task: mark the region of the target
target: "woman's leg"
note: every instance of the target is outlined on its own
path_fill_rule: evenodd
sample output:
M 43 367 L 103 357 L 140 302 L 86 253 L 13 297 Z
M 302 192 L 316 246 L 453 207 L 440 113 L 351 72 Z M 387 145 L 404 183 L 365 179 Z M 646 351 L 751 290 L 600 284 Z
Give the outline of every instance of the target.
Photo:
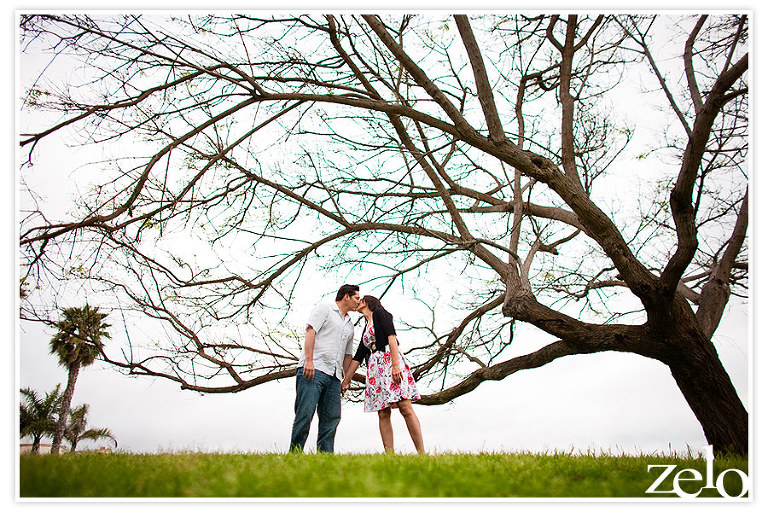
M 420 422 L 413 408 L 410 400 L 403 400 L 398 403 L 398 407 L 405 420 L 407 428 L 410 434 L 418 453 L 423 454 L 424 452 L 424 448 Z
M 389 407 L 383 409 L 378 411 L 379 424 L 379 428 L 385 452 L 394 452 L 394 441 L 393 430 L 391 422 L 391 411 Z

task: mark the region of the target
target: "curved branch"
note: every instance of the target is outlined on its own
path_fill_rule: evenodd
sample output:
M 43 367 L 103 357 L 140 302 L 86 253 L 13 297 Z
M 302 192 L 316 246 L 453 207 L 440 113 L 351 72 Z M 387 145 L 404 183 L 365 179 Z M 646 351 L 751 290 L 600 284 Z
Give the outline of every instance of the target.
M 641 327 L 621 326 L 601 326 L 602 330 L 611 331 L 611 336 L 606 332 L 606 338 L 614 337 L 614 341 L 607 340 L 602 343 L 579 344 L 558 340 L 530 354 L 519 356 L 491 366 L 477 369 L 459 383 L 439 392 L 422 396 L 418 403 L 422 405 L 437 405 L 446 403 L 472 391 L 482 383 L 490 380 L 499 381 L 519 371 L 541 367 L 560 358 L 573 355 L 596 353 L 606 351 L 620 351 L 635 352 L 629 345 L 634 343 L 623 344 L 623 341 L 640 334 Z
M 729 279 L 736 262 L 737 257 L 744 243 L 747 233 L 749 209 L 748 204 L 748 190 L 742 202 L 734 228 L 724 253 L 714 267 L 700 294 L 699 307 L 696 314 L 698 322 L 707 338 L 711 338 L 719 324 L 730 295 Z
M 148 367 L 145 362 L 140 362 L 136 363 L 113 360 L 102 354 L 102 356 L 105 362 L 128 371 L 130 375 L 137 375 L 163 378 L 178 383 L 182 390 L 190 390 L 205 393 L 233 393 L 243 391 L 264 383 L 295 376 L 296 372 L 296 368 L 294 364 L 289 368 L 276 371 L 248 380 L 240 379 L 236 384 L 227 386 L 204 386 L 188 382 L 183 378 L 176 374 L 154 370 Z
M 442 360 L 444 356 L 454 345 L 469 324 L 474 320 L 481 317 L 488 312 L 502 305 L 505 297 L 502 295 L 492 301 L 473 311 L 461 321 L 459 325 L 453 329 L 447 336 L 446 342 L 440 345 L 440 347 L 430 359 L 423 363 L 413 367 L 413 377 L 418 379 L 421 375 L 426 373 L 433 367 Z
M 695 209 L 693 205 L 693 194 L 695 183 L 706 147 L 715 121 L 726 99 L 727 92 L 748 68 L 749 56 L 746 54 L 728 70 L 721 74 L 715 82 L 701 110 L 697 115 L 691 135 L 683 155 L 682 164 L 675 186 L 670 195 L 670 205 L 677 232 L 678 247 L 660 276 L 660 293 L 667 299 L 672 297 L 685 270 L 694 256 L 698 247 L 697 232 L 695 221 Z
M 697 23 L 686 41 L 684 55 L 685 71 L 689 90 L 694 107 L 694 113 L 700 112 L 703 107 L 703 103 L 696 79 L 695 75 L 695 71 L 693 63 L 693 46 L 698 35 L 707 19 L 708 15 L 702 15 L 699 19 Z

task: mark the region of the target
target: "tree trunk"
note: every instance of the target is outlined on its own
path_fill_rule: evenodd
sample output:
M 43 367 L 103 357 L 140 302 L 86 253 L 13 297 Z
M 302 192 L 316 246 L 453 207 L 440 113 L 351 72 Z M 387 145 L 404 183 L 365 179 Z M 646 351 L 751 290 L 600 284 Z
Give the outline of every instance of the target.
M 52 443 L 51 454 L 58 455 L 65 429 L 73 395 L 75 386 L 79 374 L 80 364 L 75 364 L 69 367 L 68 380 L 66 389 L 63 395 L 59 411 L 59 415 Z
M 687 301 L 681 295 L 670 303 L 662 301 L 647 304 L 648 322 L 641 326 L 597 326 L 584 324 L 537 302 L 531 293 L 509 285 L 503 308 L 504 315 L 527 322 L 562 340 L 580 353 L 592 353 L 609 350 L 633 353 L 659 361 L 668 366 L 677 385 L 700 424 L 708 443 L 718 455 L 729 453 L 747 457 L 749 444 L 748 414 L 710 339 L 705 335 Z M 569 354 L 561 351 L 558 357 Z
M 717 455 L 732 454 L 746 457 L 748 453 L 748 414 L 728 374 L 723 366 L 711 341 L 701 336 L 686 335 L 686 339 L 679 339 L 682 349 L 676 352 L 666 362 L 678 386 L 702 427 L 707 440 Z

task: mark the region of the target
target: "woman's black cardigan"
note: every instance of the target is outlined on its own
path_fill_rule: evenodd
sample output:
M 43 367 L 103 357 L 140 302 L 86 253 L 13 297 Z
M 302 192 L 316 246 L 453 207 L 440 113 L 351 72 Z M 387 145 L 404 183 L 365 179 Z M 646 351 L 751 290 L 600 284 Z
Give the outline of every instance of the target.
M 375 338 L 374 351 L 384 351 L 388 345 L 388 340 L 390 335 L 395 335 L 396 333 L 393 321 L 393 315 L 387 311 L 382 306 L 372 313 Z M 365 346 L 361 336 L 361 340 L 353 359 L 359 363 L 367 361 L 372 351 Z M 365 336 L 365 328 L 362 335 Z

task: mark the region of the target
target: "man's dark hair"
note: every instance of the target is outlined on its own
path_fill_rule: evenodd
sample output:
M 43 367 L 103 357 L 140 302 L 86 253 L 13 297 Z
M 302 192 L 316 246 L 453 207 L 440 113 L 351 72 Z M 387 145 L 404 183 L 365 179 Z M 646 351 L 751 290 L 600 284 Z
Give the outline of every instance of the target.
M 345 296 L 351 296 L 358 292 L 359 292 L 359 286 L 355 285 L 345 284 L 340 287 L 337 293 L 336 300 L 337 302 L 343 300 Z

